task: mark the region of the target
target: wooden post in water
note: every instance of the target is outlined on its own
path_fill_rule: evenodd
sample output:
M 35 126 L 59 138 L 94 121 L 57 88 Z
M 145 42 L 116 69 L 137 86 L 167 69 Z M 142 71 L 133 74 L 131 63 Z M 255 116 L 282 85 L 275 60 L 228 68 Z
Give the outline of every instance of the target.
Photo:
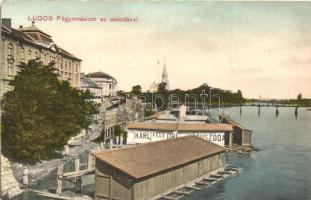
M 64 155 L 67 155 L 65 156 L 69 155 L 69 145 L 64 145 Z
M 29 182 L 28 179 L 28 169 L 26 168 L 22 170 L 24 171 L 22 172 L 23 176 L 23 186 L 28 187 Z
M 278 117 L 279 113 L 278 106 L 276 106 L 276 117 Z
M 229 134 L 229 147 L 232 148 L 233 138 L 233 134 L 231 131 Z
M 63 165 L 62 165 L 58 167 L 57 176 L 57 185 L 56 194 L 61 195 L 62 191 L 62 181 L 63 169 Z

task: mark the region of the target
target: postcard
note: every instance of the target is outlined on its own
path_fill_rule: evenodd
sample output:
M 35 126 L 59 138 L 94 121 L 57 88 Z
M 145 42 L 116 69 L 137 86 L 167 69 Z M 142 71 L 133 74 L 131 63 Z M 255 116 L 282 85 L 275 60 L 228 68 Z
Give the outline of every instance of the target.
M 311 2 L 247 1 L 111 1 L 89 0 L 5 0 L 1 2 L 0 85 L 0 129 L 1 161 L 0 182 L 1 200 L 47 200 L 51 199 L 82 200 L 164 200 L 260 200 L 304 200 L 311 199 L 311 76 Z

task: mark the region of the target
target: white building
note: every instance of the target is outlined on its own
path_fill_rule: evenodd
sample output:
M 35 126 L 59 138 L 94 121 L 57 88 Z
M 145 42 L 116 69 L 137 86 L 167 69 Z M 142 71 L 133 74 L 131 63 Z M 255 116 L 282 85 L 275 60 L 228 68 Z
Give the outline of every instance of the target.
M 192 135 L 200 137 L 218 145 L 221 146 L 227 145 L 229 142 L 229 137 L 232 136 L 233 129 L 231 125 L 227 124 L 196 124 L 190 123 L 192 124 L 182 123 L 163 123 L 141 122 L 130 122 L 127 126 L 128 137 L 127 138 L 127 144 L 137 144 L 163 140 L 172 138 L 188 136 Z
M 102 88 L 93 81 L 85 76 L 83 73 L 81 73 L 80 78 L 80 89 L 84 91 L 89 90 L 94 97 L 93 100 L 94 101 L 98 103 L 101 103 L 102 95 Z
M 102 97 L 104 97 L 115 96 L 117 91 L 117 82 L 115 78 L 110 75 L 103 72 L 94 72 L 86 75 L 87 78 L 89 78 L 102 88 Z

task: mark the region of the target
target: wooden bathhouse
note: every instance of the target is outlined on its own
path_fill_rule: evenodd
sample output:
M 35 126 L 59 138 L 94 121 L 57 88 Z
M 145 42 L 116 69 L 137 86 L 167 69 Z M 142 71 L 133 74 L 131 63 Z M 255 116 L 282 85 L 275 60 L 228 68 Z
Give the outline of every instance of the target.
M 213 171 L 218 170 L 224 166 L 224 155 L 225 149 L 222 147 L 196 136 L 187 136 L 183 137 L 152 142 L 131 147 L 93 153 L 96 159 L 95 200 L 113 199 L 116 200 L 137 200 L 156 199 L 166 194 L 184 186 L 189 182 L 198 179 L 207 175 Z

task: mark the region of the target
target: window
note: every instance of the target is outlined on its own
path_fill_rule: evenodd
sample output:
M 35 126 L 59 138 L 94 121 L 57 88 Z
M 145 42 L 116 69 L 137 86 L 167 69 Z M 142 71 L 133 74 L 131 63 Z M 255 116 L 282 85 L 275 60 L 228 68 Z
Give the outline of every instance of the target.
M 65 61 L 65 70 L 67 70 L 67 61 Z
M 27 53 L 28 55 L 28 59 L 31 59 L 32 55 L 32 51 L 30 50 L 29 49 Z
M 24 61 L 25 59 L 25 51 L 23 47 L 21 47 L 20 50 L 20 57 L 21 61 Z
M 39 56 L 39 54 L 37 50 L 35 53 L 35 57 L 38 58 Z
M 10 60 L 8 62 L 8 75 L 13 76 L 14 74 L 14 69 L 13 62 L 14 61 Z
M 10 42 L 8 45 L 8 56 L 13 56 L 13 46 Z

